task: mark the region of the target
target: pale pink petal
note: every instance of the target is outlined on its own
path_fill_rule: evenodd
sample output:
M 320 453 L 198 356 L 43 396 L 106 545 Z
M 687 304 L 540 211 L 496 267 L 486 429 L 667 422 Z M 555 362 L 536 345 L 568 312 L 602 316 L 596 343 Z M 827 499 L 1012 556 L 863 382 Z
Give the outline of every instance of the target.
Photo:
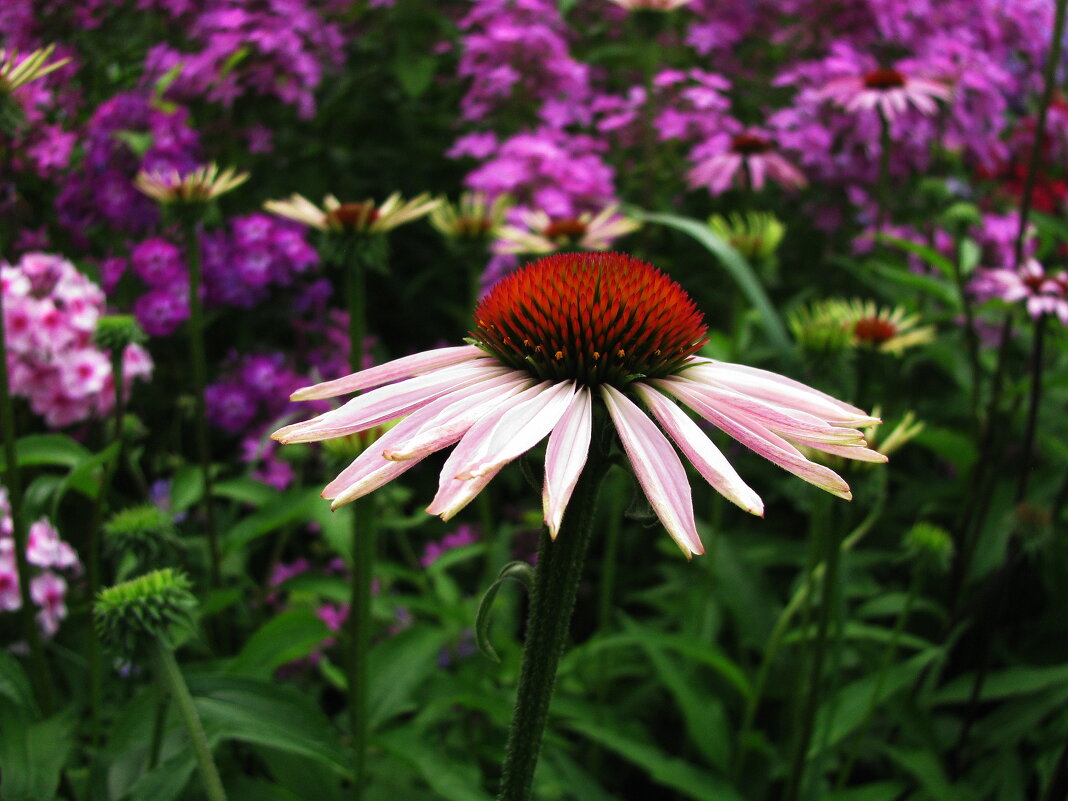
M 592 398 L 590 389 L 584 386 L 574 395 L 568 408 L 550 435 L 546 450 L 545 465 L 545 479 L 542 496 L 544 520 L 552 539 L 556 538 L 566 509 L 587 460 L 592 433 Z
M 602 383 L 601 393 L 635 474 L 648 500 L 666 530 L 688 558 L 693 554 L 702 554 L 704 550 L 696 529 L 689 484 L 681 461 L 668 440 L 638 406 L 613 387 Z
M 290 399 L 294 401 L 323 399 L 375 387 L 481 357 L 488 357 L 485 352 L 474 346 L 459 346 L 431 350 L 396 359 L 334 380 L 299 389 L 292 394 Z
M 750 157 L 746 160 L 749 170 L 749 176 L 751 184 L 751 189 L 758 191 L 763 188 L 765 181 L 765 176 L 767 169 L 767 163 L 763 157 L 756 155 Z
M 349 401 L 339 408 L 307 421 L 286 426 L 272 434 L 272 438 L 284 443 L 315 441 L 352 434 L 404 415 L 443 395 L 466 386 L 499 377 L 512 371 L 494 360 L 487 365 L 458 365 L 373 390 Z
M 759 495 L 744 482 L 721 452 L 693 420 L 672 401 L 648 385 L 636 382 L 632 385 L 651 411 L 656 419 L 687 458 L 716 491 L 746 511 L 763 517 L 764 507 Z
M 463 506 L 477 495 L 477 491 L 469 497 L 461 495 L 465 489 L 485 486 L 489 479 L 470 479 L 465 481 L 454 478 L 459 467 L 485 454 L 485 446 L 497 422 L 512 409 L 537 397 L 553 386 L 551 382 L 545 381 L 507 399 L 468 430 L 445 462 L 439 476 L 439 485 L 437 493 L 426 511 L 433 514 L 452 516 L 462 505 L 452 511 L 451 502 L 464 497 Z
M 860 446 L 842 446 L 818 443 L 805 443 L 808 447 L 831 454 L 854 460 L 875 463 L 884 463 L 889 460 L 885 455 L 874 450 Z
M 852 497 L 847 483 L 830 469 L 807 460 L 796 448 L 772 432 L 756 423 L 735 419 L 708 405 L 704 400 L 685 385 L 677 382 L 659 380 L 654 382 L 657 386 L 678 398 L 704 418 L 755 452 L 793 474 L 833 494 L 848 500 Z

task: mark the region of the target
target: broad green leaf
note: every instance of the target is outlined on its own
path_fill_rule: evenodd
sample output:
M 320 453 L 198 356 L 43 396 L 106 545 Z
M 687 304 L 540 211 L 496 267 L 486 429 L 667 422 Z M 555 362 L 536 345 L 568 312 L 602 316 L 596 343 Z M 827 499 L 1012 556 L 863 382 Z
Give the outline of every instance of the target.
M 890 282 L 906 289 L 922 292 L 937 300 L 956 313 L 960 308 L 960 299 L 956 289 L 940 278 L 911 272 L 902 266 L 888 264 L 874 260 L 858 263 L 850 259 L 835 258 L 832 262 L 845 268 L 857 278 L 881 294 L 886 294 L 885 282 Z
M 918 256 L 927 264 L 940 272 L 947 278 L 953 279 L 955 267 L 950 259 L 932 248 L 912 241 L 888 234 L 878 234 L 875 239 L 885 244 L 891 245 Z
M 286 663 L 303 658 L 318 648 L 331 632 L 325 622 L 310 608 L 300 607 L 284 611 L 270 620 L 251 636 L 229 667 L 229 672 L 264 679 L 270 678 L 278 667 Z
M 432 798 L 448 801 L 491 801 L 491 797 L 481 789 L 477 772 L 473 767 L 449 757 L 423 736 L 405 726 L 374 737 L 374 742 L 398 760 L 411 766 L 433 790 Z
M 118 457 L 119 451 L 119 442 L 113 442 L 101 451 L 90 456 L 74 467 L 58 486 L 53 498 L 53 519 L 58 518 L 58 504 L 68 489 L 73 489 L 94 500 L 101 491 L 105 465 Z
M 688 675 L 653 637 L 655 631 L 641 626 L 632 620 L 624 617 L 624 629 L 637 637 L 642 649 L 650 660 L 661 682 L 669 691 L 674 698 L 676 707 L 683 717 L 690 741 L 708 761 L 722 769 L 726 767 L 730 753 L 730 743 L 727 735 L 728 727 L 722 704 L 719 700 L 704 689 L 700 681 L 696 681 L 692 670 Z
M 759 312 L 762 325 L 770 339 L 785 358 L 794 359 L 793 346 L 782 321 L 764 290 L 756 274 L 743 256 L 724 239 L 711 230 L 709 226 L 691 218 L 671 214 L 651 213 L 635 208 L 628 208 L 626 213 L 644 222 L 661 224 L 688 234 L 715 256 L 734 281 L 753 307 Z
M 18 706 L 5 697 L 0 697 L 0 795 L 0 801 L 37 801 L 54 798 L 59 784 L 60 774 L 74 741 L 74 731 L 77 719 L 73 711 L 64 712 L 44 720 L 35 720 L 28 710 Z
M 190 688 L 206 729 L 213 737 L 234 740 L 271 747 L 312 758 L 341 772 L 348 771 L 348 755 L 340 745 L 336 732 L 310 696 L 290 686 L 276 684 L 270 681 L 238 676 L 199 676 L 189 678 Z
M 685 797 L 702 801 L 743 801 L 742 797 L 725 781 L 714 774 L 696 767 L 676 757 L 671 756 L 649 743 L 637 740 L 621 733 L 621 726 L 601 725 L 588 720 L 570 719 L 564 722 L 567 727 L 606 748 L 645 771 L 653 781 L 682 793 Z
M 449 634 L 445 630 L 426 625 L 411 628 L 377 644 L 371 651 L 369 658 L 370 684 L 368 691 L 369 726 L 372 731 L 409 706 L 411 693 L 432 673 L 438 670 L 438 655 L 448 642 Z
M 434 55 L 428 54 L 416 55 L 409 52 L 394 60 L 393 67 L 394 74 L 401 87 L 409 98 L 416 99 L 422 96 L 430 86 L 435 74 L 438 60 Z
M 958 471 L 965 473 L 978 458 L 978 449 L 973 439 L 957 431 L 945 428 L 925 425 L 924 429 L 914 437 L 914 442 L 926 448 L 937 456 L 951 463 Z
M 0 696 L 9 699 L 15 706 L 35 716 L 39 713 L 31 684 L 19 661 L 5 649 L 0 649 Z
M 560 749 L 546 747 L 543 759 L 553 767 L 570 790 L 569 795 L 575 801 L 622 801 L 618 797 L 606 791 L 593 776 L 581 767 Z
M 91 452 L 85 446 L 62 434 L 44 434 L 20 437 L 16 442 L 16 458 L 19 466 L 60 466 L 72 469 L 90 456 Z M 0 470 L 6 469 L 6 455 L 0 451 Z
M 191 748 L 183 748 L 181 751 L 164 760 L 154 768 L 138 778 L 123 797 L 123 801 L 172 801 L 179 796 L 195 770 L 195 758 Z
M 824 801 L 896 801 L 901 798 L 907 787 L 900 782 L 886 781 L 881 781 L 870 784 L 831 791 L 824 797 Z
M 311 518 L 317 507 L 323 504 L 318 488 L 297 488 L 278 496 L 255 512 L 243 518 L 222 537 L 222 551 L 225 556 L 240 549 L 259 538 L 287 524 Z
M 178 469 L 173 477 L 170 490 L 170 508 L 173 514 L 184 511 L 199 501 L 203 493 L 203 478 L 200 468 L 192 465 L 187 465 Z
M 237 478 L 213 484 L 213 495 L 229 499 L 256 507 L 260 507 L 278 495 L 277 490 L 262 482 L 249 478 Z
M 975 796 L 960 784 L 952 784 L 936 753 L 929 749 L 923 748 L 909 749 L 886 746 L 883 751 L 895 762 L 914 777 L 927 792 L 932 801 L 971 801 Z
M 986 701 L 1001 700 L 1016 696 L 1059 689 L 1068 685 L 1068 664 L 1038 667 L 1020 666 L 990 673 L 984 682 L 979 700 Z M 962 703 L 967 701 L 971 696 L 974 680 L 974 674 L 965 674 L 955 679 L 935 693 L 932 702 L 937 705 Z

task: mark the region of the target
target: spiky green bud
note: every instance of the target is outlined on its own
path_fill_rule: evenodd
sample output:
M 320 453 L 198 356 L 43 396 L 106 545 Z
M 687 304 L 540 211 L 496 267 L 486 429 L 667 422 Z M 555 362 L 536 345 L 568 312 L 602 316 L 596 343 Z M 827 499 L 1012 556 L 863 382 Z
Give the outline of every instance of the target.
M 130 315 L 107 315 L 99 318 L 94 333 L 94 341 L 100 348 L 110 351 L 123 350 L 128 344 L 140 344 L 146 341 L 147 337 L 134 317 Z
M 103 590 L 98 594 L 94 609 L 95 625 L 104 645 L 128 659 L 155 640 L 167 648 L 174 648 L 192 628 L 196 601 L 190 591 L 190 582 L 184 573 L 168 568 L 152 572 Z
M 178 550 L 182 546 L 176 536 L 174 524 L 169 514 L 152 503 L 120 510 L 104 526 L 105 547 L 109 554 L 120 558 L 126 554 L 132 554 L 142 566 L 153 566 L 165 550 Z
M 904 545 L 907 557 L 912 560 L 917 570 L 927 574 L 940 575 L 947 573 L 954 557 L 955 548 L 951 535 L 943 528 L 934 524 L 922 521 L 917 523 L 905 534 Z

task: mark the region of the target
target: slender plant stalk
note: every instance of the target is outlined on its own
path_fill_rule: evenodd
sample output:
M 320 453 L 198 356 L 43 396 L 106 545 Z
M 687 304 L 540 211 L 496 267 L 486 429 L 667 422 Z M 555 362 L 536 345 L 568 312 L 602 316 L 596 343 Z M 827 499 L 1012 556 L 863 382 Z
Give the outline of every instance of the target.
M 963 249 L 963 233 L 958 233 L 955 245 L 955 258 L 953 262 L 954 277 L 965 319 L 965 340 L 967 349 L 971 383 L 970 403 L 973 423 L 978 429 L 979 423 L 978 415 L 980 400 L 979 396 L 981 379 L 980 348 L 979 340 L 975 325 L 975 317 L 970 295 L 967 291 L 962 261 Z
M 1022 450 L 1018 482 L 1014 501 L 1018 504 L 1026 499 L 1032 464 L 1043 380 L 1043 348 L 1048 315 L 1043 313 L 1035 322 L 1030 363 L 1031 369 L 1029 405 Z
M 351 503 L 353 577 L 347 625 L 350 643 L 348 680 L 349 710 L 354 776 L 352 788 L 352 801 L 362 801 L 366 782 L 366 759 L 369 734 L 367 707 L 369 676 L 368 666 L 372 620 L 372 591 L 375 555 L 375 533 L 372 499 L 364 498 Z M 366 274 L 367 260 L 373 257 L 376 242 L 359 240 L 347 243 L 346 256 L 342 261 L 349 318 L 350 367 L 354 372 L 362 369 L 366 326 Z
M 598 489 L 608 467 L 591 448 L 590 457 L 573 495 L 557 539 L 552 542 L 546 530 L 542 532 L 522 658 L 516 704 L 509 732 L 501 786 L 497 801 L 531 801 L 534 777 L 555 683 L 557 667 L 565 645 L 594 518 Z
M 2 435 L 6 470 L 5 478 L 12 521 L 12 531 L 21 604 L 20 613 L 24 635 L 29 643 L 40 705 L 47 715 L 55 709 L 55 688 L 35 619 L 33 602 L 30 590 L 30 569 L 26 554 L 27 544 L 27 532 L 23 515 L 21 479 L 17 461 L 16 442 L 17 434 L 6 358 L 7 350 L 3 318 L 3 299 L 0 291 L 0 431 Z
M 151 770 L 158 765 L 160 757 L 168 707 L 168 694 L 161 689 L 153 715 L 152 737 L 149 745 L 147 770 Z
M 808 755 L 814 731 L 816 714 L 822 694 L 823 669 L 832 617 L 833 601 L 838 591 L 840 558 L 842 551 L 842 545 L 835 529 L 832 509 L 829 504 L 829 498 L 824 498 L 823 513 L 819 515 L 819 536 L 824 553 L 823 560 L 825 565 L 815 638 L 811 644 L 812 658 L 809 664 L 807 687 L 802 708 L 800 734 L 796 743 L 784 797 L 785 801 L 797 801 L 801 796 L 804 784 Z
M 204 788 L 209 801 L 226 801 L 226 795 L 217 769 L 213 759 L 203 727 L 187 685 L 171 650 L 157 641 L 153 646 L 153 653 L 160 679 L 174 700 L 177 710 L 188 733 Z
M 880 107 L 880 153 L 878 187 L 877 233 L 883 232 L 890 220 L 891 191 L 890 182 L 890 167 L 892 143 L 890 131 L 890 123 L 884 111 Z
M 200 291 L 202 280 L 200 243 L 197 234 L 197 223 L 185 220 L 186 252 L 190 278 L 189 297 L 190 316 L 188 323 L 191 366 L 194 380 L 196 441 L 203 482 L 202 508 L 204 513 L 210 560 L 210 582 L 212 588 L 219 588 L 221 584 L 221 559 L 218 533 L 212 504 L 213 490 L 211 471 L 210 449 L 205 404 L 206 376 L 207 371 L 204 338 L 204 325 Z

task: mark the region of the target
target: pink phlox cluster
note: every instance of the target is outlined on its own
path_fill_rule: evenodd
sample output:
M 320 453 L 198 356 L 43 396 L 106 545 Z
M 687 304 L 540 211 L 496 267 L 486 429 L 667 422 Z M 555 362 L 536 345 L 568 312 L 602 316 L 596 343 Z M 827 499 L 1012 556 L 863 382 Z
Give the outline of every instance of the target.
M 208 0 L 189 23 L 188 34 L 191 50 L 181 50 L 162 42 L 149 51 L 145 64 L 145 78 L 150 84 L 174 70 L 179 70 L 167 90 L 168 96 L 184 99 L 205 98 L 229 108 L 240 98 L 274 96 L 287 105 L 294 107 L 301 118 L 308 119 L 314 115 L 316 107 L 314 94 L 328 70 L 337 69 L 344 63 L 344 39 L 339 26 L 326 20 L 311 3 L 300 0 Z M 185 15 L 187 4 L 165 3 L 164 8 Z
M 443 555 L 452 550 L 477 543 L 479 538 L 479 533 L 477 528 L 471 525 L 463 524 L 458 527 L 456 531 L 447 534 L 440 540 L 426 543 L 420 563 L 423 568 L 427 568 L 435 562 Z
M 121 93 L 101 104 L 93 113 L 81 134 L 84 155 L 81 168 L 70 172 L 61 187 L 56 202 L 59 220 L 82 245 L 87 242 L 86 230 L 103 225 L 132 234 L 144 233 L 159 217 L 154 203 L 134 187 L 133 179 L 139 169 L 189 171 L 202 161 L 199 137 L 189 124 L 189 112 L 181 107 L 162 109 L 153 105 L 147 92 L 131 91 Z
M 585 134 L 572 134 L 546 125 L 533 130 L 521 132 L 501 142 L 488 160 L 468 175 L 465 181 L 467 188 L 495 197 L 506 193 L 514 197 L 521 207 L 543 210 L 552 217 L 574 216 L 583 211 L 600 209 L 615 199 L 614 171 L 602 157 L 608 146 L 603 140 Z
M 8 366 L 12 393 L 27 398 L 32 409 L 43 417 L 48 427 L 59 428 L 92 416 L 108 414 L 114 403 L 114 388 L 109 356 L 91 342 L 97 320 L 104 310 L 104 295 L 100 289 L 62 257 L 43 253 L 28 253 L 14 265 L 1 265 Z M 128 345 L 124 353 L 124 391 L 128 394 L 134 379 L 149 377 L 153 363 L 147 352 L 138 345 Z
M 1063 324 L 1068 325 L 1068 273 L 1062 271 L 1052 274 L 1047 273 L 1042 265 L 1035 258 L 1029 258 L 1016 270 L 1005 268 L 977 269 L 969 287 L 972 293 L 980 300 L 998 299 L 1010 303 L 1023 301 L 1030 316 L 1036 319 L 1044 315 L 1056 316 Z
M 52 637 L 58 630 L 60 621 L 67 616 L 66 598 L 67 582 L 60 571 L 75 577 L 81 573 L 82 567 L 74 548 L 60 538 L 59 531 L 44 516 L 29 526 L 25 559 L 36 574 L 30 579 L 30 597 L 37 608 L 36 619 L 43 636 Z M 11 515 L 6 488 L 0 487 L 0 612 L 21 609 L 21 599 Z
M 581 115 L 583 103 L 589 92 L 589 69 L 571 57 L 566 37 L 566 28 L 556 4 L 547 0 L 475 0 L 472 9 L 460 22 L 463 38 L 458 74 L 471 82 L 461 102 L 462 117 L 467 120 L 480 120 L 514 101 L 527 107 L 549 104 L 548 109 L 542 108 L 543 118 L 560 126 L 577 120 L 574 115 Z
M 754 28 L 760 20 L 760 3 L 740 3 L 735 0 L 696 0 L 686 6 L 686 14 L 693 17 L 686 30 L 685 42 L 701 56 L 711 60 L 718 69 L 730 69 L 738 65 L 734 49 Z

